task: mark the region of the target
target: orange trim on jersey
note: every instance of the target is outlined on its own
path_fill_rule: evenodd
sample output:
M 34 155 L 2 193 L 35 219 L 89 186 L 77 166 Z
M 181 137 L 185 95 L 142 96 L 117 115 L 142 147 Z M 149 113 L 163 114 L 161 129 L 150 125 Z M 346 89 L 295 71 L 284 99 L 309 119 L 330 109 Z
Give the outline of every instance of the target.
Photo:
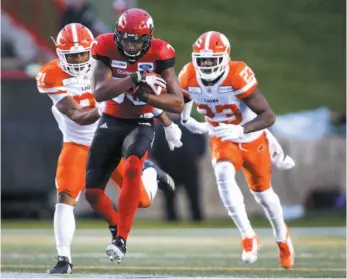
M 258 86 L 258 81 L 255 79 L 254 79 L 242 88 L 235 91 L 234 92 L 235 96 L 240 99 L 243 99 L 247 97 L 253 93 L 255 88 Z
M 59 92 L 49 93 L 47 94 L 53 95 L 66 94 L 69 92 L 67 91 L 57 91 Z
M 235 96 L 239 99 L 244 99 L 250 95 L 254 92 L 254 88 L 253 90 L 250 90 L 241 94 Z
M 65 94 L 69 92 L 67 90 L 63 90 L 56 88 L 44 88 L 38 87 L 39 92 L 43 94 L 53 94 L 51 95 L 60 94 Z

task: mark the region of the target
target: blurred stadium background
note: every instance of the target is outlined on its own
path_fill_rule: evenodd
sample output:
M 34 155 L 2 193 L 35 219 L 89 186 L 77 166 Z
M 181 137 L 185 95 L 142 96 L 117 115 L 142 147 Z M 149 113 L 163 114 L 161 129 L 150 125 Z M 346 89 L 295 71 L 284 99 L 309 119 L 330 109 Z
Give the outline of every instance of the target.
M 342 0 L 241 0 L 174 0 L 86 0 L 92 12 L 86 17 L 94 33 L 112 32 L 119 14 L 129 7 L 139 7 L 147 10 L 153 16 L 156 36 L 167 41 L 175 48 L 177 56 L 176 73 L 191 59 L 191 46 L 198 36 L 205 31 L 214 30 L 222 32 L 230 39 L 232 46 L 232 59 L 246 61 L 256 73 L 261 88 L 277 115 L 277 121 L 272 130 L 283 146 L 284 150 L 296 160 L 296 167 L 289 171 L 273 170 L 273 184 L 284 206 L 284 212 L 290 226 L 305 227 L 346 227 L 346 25 L 346 2 Z M 75 0 L 2 0 L 1 13 L 1 151 L 2 250 L 9 254 L 17 243 L 15 252 L 26 253 L 21 247 L 26 239 L 17 242 L 15 231 L 20 230 L 30 234 L 30 229 L 41 229 L 42 238 L 52 242 L 44 248 L 27 252 L 54 255 L 52 220 L 55 201 L 55 186 L 54 181 L 56 165 L 61 146 L 61 135 L 51 113 L 51 101 L 38 93 L 34 78 L 40 66 L 56 55 L 50 36 L 55 37 L 60 29 L 64 12 Z M 140 209 L 137 216 L 135 238 L 141 239 L 139 232 L 145 229 L 228 227 L 234 227 L 220 202 L 209 158 L 208 144 L 205 138 L 202 156 L 196 156 L 193 163 L 198 167 L 200 207 L 198 216 L 193 217 L 196 204 L 186 197 L 186 191 L 178 188 L 175 218 L 168 215 L 165 205 L 165 198 L 160 192 L 150 209 Z M 318 229 L 318 239 L 310 243 L 310 255 L 319 254 L 324 258 L 333 250 L 338 260 L 331 259 L 327 263 L 327 276 L 345 276 L 345 245 L 344 232 L 333 233 L 323 250 L 316 251 L 312 246 L 327 241 Z M 77 229 L 105 229 L 105 224 L 93 214 L 83 198 L 76 209 Z M 238 180 L 245 196 L 245 203 L 256 227 L 270 228 L 249 192 L 243 177 L 239 175 Z M 318 263 L 311 262 L 301 268 L 309 268 L 298 275 L 325 275 L 319 269 L 311 267 Z M 10 266 L 18 259 L 12 253 L 10 258 L 2 255 L 3 270 L 19 270 Z M 243 276 L 248 270 L 226 269 L 212 272 L 222 274 L 233 271 Z M 271 268 L 271 264 L 257 265 L 259 273 L 251 276 L 269 275 L 260 268 Z M 20 262 L 27 265 L 23 270 L 41 270 L 32 262 Z M 116 200 L 118 192 L 111 184 L 107 192 Z M 221 249 L 225 235 L 216 233 Z M 92 236 L 81 233 L 83 240 L 93 241 Z M 184 157 L 177 155 L 177 169 Z M 298 233 L 301 243 L 306 243 L 306 237 Z M 35 244 L 40 243 L 40 238 L 30 238 Z M 122 269 L 127 272 L 136 272 L 136 268 Z M 189 267 L 180 271 L 189 276 Z M 104 242 L 97 240 L 102 252 Z M 138 258 L 134 257 L 131 264 L 137 265 Z M 40 264 L 45 266 L 51 262 L 42 260 Z M 153 236 L 167 233 L 156 231 Z M 188 261 L 192 267 L 200 264 Z M 207 251 L 193 250 L 197 253 L 207 253 Z M 157 274 L 162 271 L 148 268 Z M 181 262 L 176 262 L 177 266 L 186 266 Z M 206 249 L 216 244 L 211 241 Z M 269 273 L 277 275 L 275 268 Z M 203 268 L 196 273 L 204 274 Z M 173 236 L 168 241 L 177 241 Z M 175 274 L 174 269 L 166 273 Z M 301 249 L 307 251 L 304 244 Z M 171 264 L 164 262 L 161 266 Z

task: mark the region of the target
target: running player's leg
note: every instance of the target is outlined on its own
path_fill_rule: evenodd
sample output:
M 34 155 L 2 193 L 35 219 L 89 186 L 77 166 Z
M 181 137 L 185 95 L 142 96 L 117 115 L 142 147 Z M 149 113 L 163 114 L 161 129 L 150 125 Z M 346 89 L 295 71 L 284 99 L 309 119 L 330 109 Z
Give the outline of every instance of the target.
M 213 162 L 214 171 L 218 188 L 221 199 L 229 215 L 233 220 L 241 235 L 243 248 L 242 255 L 242 260 L 247 263 L 251 263 L 256 261 L 259 242 L 251 225 L 246 212 L 243 195 L 235 179 L 236 172 L 241 168 L 243 162 L 242 153 L 238 144 L 230 141 L 222 142 L 222 140 L 213 136 L 210 140 Z
M 116 118 L 104 114 L 100 120 L 99 125 L 94 136 L 89 153 L 87 165 L 86 186 L 86 198 L 92 208 L 107 221 L 108 225 L 116 227 L 118 222 L 118 213 L 114 210 L 112 201 L 110 199 L 105 193 L 105 188 L 110 177 L 113 171 L 119 163 L 122 157 L 121 150 L 124 138 L 128 132 L 130 127 L 125 121 L 121 121 Z
M 63 143 L 63 147 L 58 160 L 56 176 L 57 198 L 54 215 L 54 231 L 58 256 L 58 260 L 57 265 L 47 271 L 50 274 L 57 274 L 72 273 L 72 261 L 70 248 L 75 229 L 75 219 L 73 211 L 80 193 L 84 189 L 85 183 L 85 169 L 89 147 L 77 144 L 71 142 Z
M 157 190 L 158 186 L 156 178 L 156 173 L 150 172 L 148 173 L 145 168 L 142 173 L 142 175 L 140 199 L 138 207 L 140 208 L 144 208 L 150 206 L 153 200 Z M 113 172 L 111 176 L 111 180 L 121 191 L 123 184 L 125 164 L 124 161 L 126 160 L 122 159 L 117 167 Z
M 121 261 L 126 253 L 126 241 L 132 226 L 133 219 L 134 217 L 140 201 L 142 180 L 141 182 L 141 176 L 144 162 L 146 159 L 154 137 L 154 131 L 153 122 L 150 120 L 141 120 L 142 124 L 135 123 L 132 131 L 125 138 L 122 149 L 124 160 L 124 175 L 123 182 L 118 202 L 119 218 L 117 233 L 117 237 L 113 244 L 107 247 L 107 252 L 111 259 L 112 260 Z
M 162 170 L 153 162 L 149 160 L 146 160 L 143 167 L 141 179 L 142 180 L 141 187 L 141 192 L 140 197 L 139 208 L 145 208 L 150 206 L 154 199 L 156 195 L 158 188 L 164 191 L 173 191 L 175 188 L 175 184 L 171 176 Z M 117 167 L 113 172 L 111 176 L 112 181 L 120 190 L 123 184 L 124 168 L 124 164 L 125 160 L 123 158 Z
M 278 195 L 273 190 L 271 183 L 271 160 L 269 146 L 266 136 L 264 134 L 257 139 L 242 146 L 248 151 L 243 153 L 244 158 L 243 171 L 251 191 L 256 201 L 263 209 L 273 229 L 273 233 L 279 248 L 279 257 L 281 265 L 286 268 L 292 267 L 294 263 L 294 249 L 289 235 L 288 230 L 283 218 L 282 207 Z

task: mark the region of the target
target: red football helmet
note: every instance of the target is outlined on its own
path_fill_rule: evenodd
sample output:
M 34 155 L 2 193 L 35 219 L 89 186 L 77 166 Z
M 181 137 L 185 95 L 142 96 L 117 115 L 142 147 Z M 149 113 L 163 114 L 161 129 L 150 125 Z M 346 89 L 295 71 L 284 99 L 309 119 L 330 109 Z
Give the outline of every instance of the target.
M 230 59 L 230 45 L 229 41 L 226 36 L 219 32 L 214 31 L 210 31 L 201 35 L 196 41 L 193 45 L 192 61 L 198 75 L 202 79 L 208 81 L 212 81 L 219 77 L 224 71 Z
M 71 75 L 76 76 L 82 75 L 88 72 L 91 68 L 93 59 L 91 56 L 91 48 L 94 41 L 94 37 L 90 30 L 86 27 L 81 24 L 77 23 L 72 23 L 65 26 L 59 33 L 55 42 L 56 47 L 56 51 L 59 58 L 59 64 L 62 69 L 66 72 Z
M 130 62 L 134 62 L 144 55 L 148 50 L 151 44 L 152 35 L 154 26 L 152 17 L 149 14 L 149 13 L 141 9 L 134 8 L 126 11 L 122 14 L 117 22 L 116 28 L 114 32 L 115 39 L 118 48 L 122 54 L 128 58 Z

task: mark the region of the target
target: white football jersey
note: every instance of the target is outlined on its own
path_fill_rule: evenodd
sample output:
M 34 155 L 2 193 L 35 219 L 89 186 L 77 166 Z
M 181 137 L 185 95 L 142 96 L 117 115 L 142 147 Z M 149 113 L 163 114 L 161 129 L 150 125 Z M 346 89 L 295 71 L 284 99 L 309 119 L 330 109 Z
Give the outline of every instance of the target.
M 197 111 L 204 116 L 212 131 L 212 129 L 222 123 L 238 125 L 242 125 L 254 119 L 256 115 L 245 103 L 242 99 L 252 94 L 258 83 L 253 72 L 244 62 L 234 61 L 230 61 L 222 77 L 212 86 L 205 86 L 202 80 L 196 74 L 195 69 L 192 63 L 187 64 L 182 70 L 179 75 L 179 79 L 181 86 L 186 94 L 196 103 Z M 249 142 L 259 137 L 263 131 L 260 131 L 246 134 L 234 142 Z
M 82 76 L 76 77 L 70 75 L 61 69 L 58 63 L 58 59 L 54 59 L 43 66 L 36 78 L 37 82 L 37 86 L 40 93 L 48 94 L 51 98 L 53 102 L 52 111 L 54 116 L 63 135 L 63 142 L 71 142 L 88 146 L 90 146 L 96 129 L 98 124 L 98 121 L 90 125 L 80 125 L 76 123 L 63 114 L 57 109 L 56 104 L 57 103 L 66 96 L 71 96 L 84 108 L 88 109 L 95 108 L 96 102 L 91 90 L 90 78 L 88 73 Z

